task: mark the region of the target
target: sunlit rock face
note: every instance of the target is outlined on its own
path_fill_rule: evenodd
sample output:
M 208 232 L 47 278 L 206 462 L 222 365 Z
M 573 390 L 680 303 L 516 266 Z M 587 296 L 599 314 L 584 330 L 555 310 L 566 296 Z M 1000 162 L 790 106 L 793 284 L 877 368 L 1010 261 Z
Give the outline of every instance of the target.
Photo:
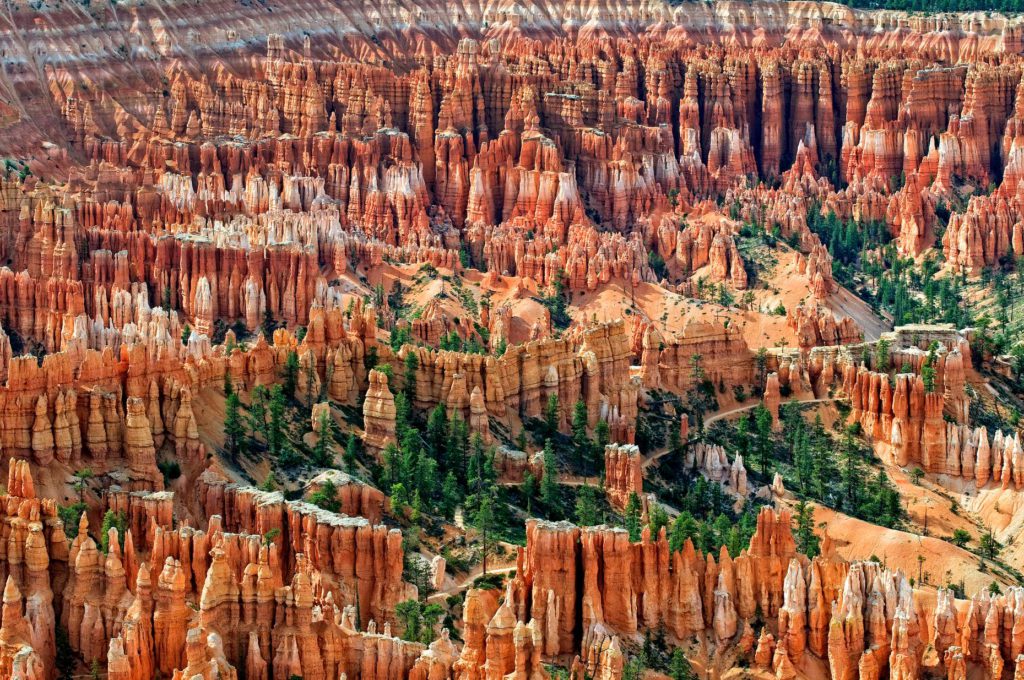
M 989 13 L 931 15 L 859 10 L 820 2 L 732 2 L 356 3 L 157 0 L 143 3 L 11 3 L 0 31 L 5 68 L 0 102 L 0 300 L 0 450 L 10 475 L 0 499 L 0 680 L 51 680 L 68 670 L 119 679 L 542 680 L 558 662 L 576 679 L 618 680 L 645 634 L 688 646 L 710 678 L 740 666 L 778 678 L 1024 677 L 1024 593 L 1018 587 L 956 599 L 950 589 L 914 588 L 906 575 L 876 563 L 841 558 L 827 536 L 814 558 L 797 551 L 790 485 L 750 475 L 739 452 L 701 439 L 704 423 L 661 410 L 687 475 L 702 476 L 737 504 L 764 499 L 750 543 L 700 551 L 690 537 L 526 518 L 523 545 L 503 545 L 502 586 L 450 568 L 457 558 L 402 536 L 422 509 L 381 475 L 430 430 L 408 427 L 410 413 L 445 420 L 445 451 L 493 450 L 497 483 L 508 488 L 555 480 L 573 488 L 598 482 L 559 471 L 576 432 L 607 434 L 588 462 L 603 476 L 600 502 L 621 516 L 636 493 L 645 523 L 660 509 L 643 415 L 708 387 L 725 408 L 749 409 L 754 385 L 779 433 L 789 400 L 844 403 L 881 458 L 990 498 L 1024 489 L 1024 453 L 1018 432 L 971 422 L 976 378 L 968 332 L 943 331 L 933 357 L 928 342 L 897 342 L 879 367 L 874 319 L 853 312 L 845 259 L 819 226 L 827 213 L 918 261 L 941 255 L 943 271 L 968 278 L 1024 257 L 1024 19 Z M 284 386 L 299 417 L 282 426 L 301 455 L 322 457 L 290 479 L 275 479 L 281 444 L 262 435 Z M 410 638 L 406 607 L 430 584 L 451 620 L 426 643 Z M 461 543 L 477 541 L 477 519 L 455 507 L 440 533 Z M 771 236 L 778 273 L 767 282 L 748 241 Z M 541 423 L 560 448 L 553 468 L 525 431 Z M 227 432 L 232 397 L 245 413 L 242 437 Z M 452 455 L 445 469 L 416 469 L 444 480 L 461 459 Z

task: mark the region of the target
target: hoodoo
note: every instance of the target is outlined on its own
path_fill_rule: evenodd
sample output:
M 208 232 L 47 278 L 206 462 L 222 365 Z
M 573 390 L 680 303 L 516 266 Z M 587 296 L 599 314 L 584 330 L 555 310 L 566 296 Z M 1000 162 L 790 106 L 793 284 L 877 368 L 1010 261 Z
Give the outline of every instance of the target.
M 1024 679 L 1024 313 L 1024 20 L 1013 2 L 889 1 L 885 10 L 811 0 L 433 3 L 128 0 L 115 3 L 7 1 L 0 26 L 0 461 L 9 476 L 0 493 L 0 680 L 106 677 L 112 680 L 474 680 L 760 678 L 823 680 Z

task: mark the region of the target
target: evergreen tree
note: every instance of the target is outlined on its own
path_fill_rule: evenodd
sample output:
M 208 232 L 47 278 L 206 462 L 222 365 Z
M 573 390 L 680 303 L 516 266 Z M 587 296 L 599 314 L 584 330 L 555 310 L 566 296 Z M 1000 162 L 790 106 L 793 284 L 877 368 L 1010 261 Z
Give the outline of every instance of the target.
M 814 530 L 813 517 L 813 507 L 802 500 L 797 504 L 795 518 L 796 526 L 795 537 L 798 551 L 812 558 L 819 554 L 819 539 Z
M 538 489 L 538 485 L 536 477 L 528 469 L 524 474 L 523 482 L 520 488 L 523 496 L 526 502 L 526 509 L 529 514 L 532 508 L 532 503 L 537 495 Z
M 480 532 L 481 538 L 483 559 L 482 568 L 483 575 L 487 573 L 487 559 L 491 544 L 490 541 L 490 533 L 493 527 L 495 518 L 494 513 L 494 499 L 492 493 L 485 493 L 480 500 L 472 519 L 473 526 Z
M 772 445 L 771 436 L 772 416 L 770 411 L 762 403 L 755 407 L 754 412 L 754 420 L 756 432 L 756 438 L 755 453 L 762 476 L 767 477 L 769 464 L 772 457 Z
M 271 388 L 268 409 L 270 416 L 270 422 L 267 431 L 267 441 L 271 454 L 277 456 L 280 452 L 284 438 L 284 421 L 285 397 L 280 384 L 276 384 Z
M 451 520 L 454 516 L 455 511 L 462 499 L 462 497 L 458 482 L 453 472 L 449 471 L 446 475 L 442 488 L 440 507 L 445 518 Z
M 299 363 L 298 355 L 294 350 L 290 350 L 287 355 L 286 362 L 283 371 L 283 390 L 285 395 L 290 398 L 295 398 L 298 385 Z
M 936 370 L 934 366 L 936 359 L 936 349 L 937 343 L 933 342 L 930 347 L 924 365 L 922 366 L 921 375 L 926 393 L 930 394 L 935 391 Z
M 843 494 L 843 508 L 851 514 L 856 514 L 862 494 L 863 486 L 863 474 L 860 457 L 854 442 L 851 428 L 848 426 L 844 431 L 841 447 L 841 459 L 842 467 L 840 471 Z
M 696 385 L 703 383 L 705 376 L 705 372 L 702 365 L 702 355 L 698 354 L 693 354 L 690 358 L 690 377 L 693 384 Z
M 343 457 L 346 471 L 350 473 L 354 471 L 357 463 L 357 459 L 358 443 L 354 432 L 350 432 L 347 438 L 345 450 Z
M 882 337 L 877 343 L 875 349 L 875 370 L 879 372 L 885 373 L 889 371 L 891 367 L 890 350 L 890 341 Z
M 331 466 L 333 457 L 330 444 L 331 433 L 329 416 L 326 411 L 320 413 L 317 424 L 317 441 L 313 450 L 313 460 L 314 464 L 323 467 Z
M 435 639 L 434 628 L 444 612 L 440 605 L 435 603 L 427 604 L 414 599 L 410 599 L 395 604 L 395 617 L 401 622 L 403 627 L 401 636 L 403 640 L 428 645 Z
M 680 433 L 680 423 L 676 422 L 669 427 L 669 450 L 672 455 L 682 455 L 683 451 L 683 444 Z
M 248 416 L 249 426 L 250 430 L 255 434 L 257 432 L 265 433 L 267 425 L 267 406 L 269 398 L 269 393 L 266 387 L 262 385 L 255 386 L 250 394 L 251 400 Z
M 301 462 L 301 458 L 299 454 L 288 440 L 283 440 L 279 447 L 277 455 L 277 461 L 279 465 L 285 468 L 292 468 L 296 466 Z
M 416 375 L 419 366 L 417 354 L 411 350 L 406 353 L 404 360 L 404 391 L 410 403 L 415 399 L 416 393 Z
M 648 524 L 652 539 L 656 538 L 660 530 L 668 525 L 669 519 L 665 510 L 657 503 L 652 503 L 648 511 Z
M 575 506 L 575 515 L 576 523 L 580 526 L 593 526 L 599 523 L 596 493 L 596 488 L 586 485 L 579 488 Z
M 793 443 L 792 452 L 793 463 L 798 487 L 801 493 L 808 493 L 813 479 L 813 459 L 811 455 L 808 436 L 806 432 L 801 431 Z
M 497 476 L 493 463 L 493 451 L 488 451 L 485 447 L 480 432 L 474 432 L 470 439 L 470 456 L 467 475 L 468 479 L 468 488 L 471 494 L 479 494 L 494 487 L 497 481 Z
M 750 427 L 750 418 L 745 412 L 737 421 L 736 440 L 736 444 L 739 454 L 745 458 L 749 457 L 750 451 L 749 431 Z
M 541 500 L 545 507 L 550 511 L 556 509 L 558 497 L 557 470 L 552 442 L 549 438 L 545 443 L 543 454 L 544 473 L 540 485 Z
M 979 540 L 979 550 L 982 556 L 991 559 L 995 559 L 1001 551 L 1003 547 L 995 538 L 993 533 L 989 530 L 982 534 Z
M 243 448 L 245 439 L 245 431 L 240 410 L 240 401 L 237 393 L 231 392 L 228 396 L 225 403 L 226 411 L 224 423 L 225 447 L 232 459 L 236 458 Z
M 635 542 L 640 540 L 642 527 L 641 515 L 642 509 L 639 497 L 634 490 L 630 495 L 625 510 L 625 527 L 628 533 L 631 542 Z
M 316 387 L 316 381 L 317 377 L 315 360 L 311 356 L 304 369 L 304 387 L 306 394 L 305 404 L 307 408 L 312 408 L 313 401 L 320 397 L 319 391 L 315 391 Z
M 757 382 L 756 391 L 758 395 L 763 395 L 766 384 L 767 372 L 767 349 L 764 347 L 760 347 L 757 352 L 755 357 L 756 375 Z
M 403 478 L 402 469 L 402 456 L 400 451 L 394 442 L 388 442 L 381 454 L 381 458 L 383 467 L 382 474 L 382 486 L 389 487 L 401 482 Z
M 339 512 L 341 505 L 337 497 L 338 488 L 332 479 L 328 478 L 321 483 L 318 489 L 309 496 L 308 502 L 321 508 L 333 512 Z
M 572 426 L 572 434 L 574 458 L 578 467 L 586 473 L 590 472 L 594 465 L 594 447 L 587 433 L 588 415 L 585 402 L 581 400 L 574 404 Z
M 527 452 L 528 448 L 527 434 L 526 433 L 525 428 L 521 428 L 518 433 L 516 439 L 516 446 L 518 450 L 523 452 Z
M 694 680 L 696 677 L 689 662 L 683 653 L 682 649 L 676 648 L 673 652 L 670 663 L 669 674 L 670 680 Z
M 682 550 L 686 540 L 689 539 L 695 542 L 698 536 L 698 524 L 690 512 L 683 510 L 673 523 L 669 535 L 669 547 L 672 552 L 676 552 Z
M 448 428 L 448 445 L 445 460 L 447 469 L 454 470 L 461 484 L 466 484 L 466 456 L 469 443 L 469 433 L 467 424 L 458 413 L 455 413 L 449 423 Z
M 115 512 L 111 510 L 107 510 L 103 517 L 100 533 L 100 549 L 103 554 L 108 554 L 110 546 L 109 539 L 110 528 L 116 529 L 117 533 L 116 536 L 120 547 L 123 547 L 124 536 L 127 522 L 124 512 Z
M 428 446 L 439 464 L 444 467 L 449 434 L 448 427 L 448 418 L 445 406 L 439 403 L 428 415 L 425 438 Z
M 396 436 L 402 449 L 414 449 L 418 447 L 420 440 L 420 435 L 418 430 L 413 426 L 412 417 L 412 407 L 405 393 L 399 391 L 394 397 L 395 408 L 396 412 Z
M 559 402 L 557 394 L 552 393 L 549 397 L 544 410 L 544 420 L 546 433 L 548 437 L 553 437 L 558 433 L 559 417 Z
M 259 487 L 260 490 L 269 492 L 277 490 L 277 482 L 276 477 L 273 472 L 270 472 L 264 480 Z

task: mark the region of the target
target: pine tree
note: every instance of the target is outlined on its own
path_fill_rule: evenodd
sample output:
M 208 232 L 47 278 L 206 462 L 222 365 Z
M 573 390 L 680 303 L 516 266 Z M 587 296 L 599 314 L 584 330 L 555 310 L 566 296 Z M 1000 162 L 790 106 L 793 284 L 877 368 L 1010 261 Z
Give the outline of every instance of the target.
M 411 350 L 406 353 L 404 360 L 404 390 L 410 403 L 415 400 L 416 394 L 416 376 L 419 365 L 417 354 Z
M 458 413 L 455 413 L 449 423 L 448 428 L 448 444 L 445 460 L 447 469 L 454 470 L 461 484 L 466 484 L 466 456 L 469 443 L 469 433 L 467 424 Z
M 863 474 L 858 453 L 853 442 L 852 432 L 849 427 L 844 432 L 843 441 L 841 447 L 841 457 L 842 467 L 840 473 L 843 492 L 843 508 L 850 514 L 856 515 L 858 510 L 863 488 Z
M 587 433 L 588 415 L 585 402 L 581 400 L 574 404 L 572 426 L 572 435 L 574 456 L 577 466 L 587 474 L 592 469 L 594 462 L 594 447 Z
M 280 384 L 275 384 L 271 389 L 268 409 L 270 416 L 270 422 L 267 431 L 267 440 L 269 449 L 271 454 L 277 456 L 280 452 L 284 438 L 284 421 L 285 397 Z
M 486 453 L 482 437 L 479 432 L 474 432 L 470 438 L 470 454 L 467 475 L 467 485 L 470 492 L 474 494 L 478 494 L 482 492 L 487 484 L 494 480 L 489 479 L 489 473 L 485 470 L 486 462 Z
M 482 568 L 483 574 L 487 574 L 487 559 L 490 548 L 489 533 L 494 525 L 494 500 L 491 493 L 484 493 L 478 504 L 476 511 L 473 516 L 473 526 L 481 533 L 481 537 L 483 558 Z
M 682 550 L 686 540 L 696 541 L 698 534 L 698 526 L 696 521 L 690 512 L 683 510 L 673 523 L 672 527 L 669 533 L 669 547 L 672 552 L 676 552 Z
M 746 458 L 749 456 L 749 431 L 750 421 L 748 416 L 745 412 L 737 421 L 736 440 L 736 444 L 739 454 Z
M 772 417 L 771 413 L 762 403 L 755 407 L 754 412 L 754 417 L 756 433 L 756 443 L 755 452 L 756 456 L 762 476 L 767 477 L 769 464 L 771 460 L 772 448 L 771 433 Z
M 313 450 L 313 460 L 314 464 L 324 467 L 330 466 L 333 458 L 330 443 L 331 434 L 329 417 L 326 411 L 320 413 L 317 424 L 317 441 Z
M 545 507 L 550 511 L 556 508 L 558 496 L 557 471 L 552 441 L 549 438 L 545 443 L 543 454 L 544 473 L 540 485 L 541 500 Z
M 440 507 L 445 518 L 451 520 L 454 516 L 455 511 L 462 499 L 457 479 L 453 473 L 449 471 L 446 476 L 442 487 Z
M 549 397 L 544 410 L 544 419 L 547 437 L 553 437 L 558 433 L 559 417 L 559 400 L 557 394 L 552 393 Z
M 813 460 L 811 456 L 807 433 L 802 431 L 795 441 L 792 449 L 793 461 L 799 490 L 803 493 L 807 493 L 810 487 L 813 477 Z
M 532 503 L 537 495 L 538 489 L 538 485 L 536 477 L 528 469 L 524 474 L 523 482 L 520 488 L 523 496 L 526 502 L 527 513 L 529 514 L 532 509 Z
M 640 540 L 642 527 L 642 508 L 639 497 L 634 490 L 630 495 L 625 510 L 625 526 L 631 542 L 635 542 Z
M 449 424 L 446 409 L 443 404 L 439 404 L 431 410 L 428 416 L 426 427 L 425 439 L 435 458 L 442 467 L 445 465 L 445 456 L 448 443 L 449 431 Z
M 286 362 L 283 371 L 283 386 L 284 394 L 290 398 L 294 398 L 298 387 L 299 361 L 297 353 L 293 350 L 290 350 L 287 355 Z
M 110 546 L 109 539 L 109 533 L 112 528 L 117 530 L 117 539 L 119 543 L 119 547 L 123 547 L 124 536 L 126 527 L 126 518 L 123 512 L 115 512 L 111 510 L 107 510 L 103 518 L 100 533 L 100 549 L 103 554 L 108 554 Z
M 575 515 L 576 523 L 580 526 L 593 526 L 599 523 L 597 502 L 596 495 L 596 488 L 586 485 L 579 488 L 575 506 Z
M 357 463 L 357 457 L 358 445 L 355 434 L 354 432 L 350 432 L 347 439 L 345 450 L 343 457 L 346 471 L 350 473 L 354 471 Z
M 329 511 L 334 512 L 339 512 L 341 504 L 337 497 L 338 488 L 332 479 L 328 478 L 323 481 L 315 492 L 310 495 L 308 501 L 312 504 Z
M 879 372 L 885 373 L 890 370 L 890 341 L 884 338 L 880 338 L 876 345 L 874 357 L 875 359 L 875 370 Z
M 650 529 L 652 540 L 655 539 L 662 528 L 667 526 L 669 522 L 669 518 L 665 510 L 657 503 L 652 503 L 649 508 L 648 513 L 648 526 Z
M 762 347 L 757 350 L 755 360 L 757 384 L 756 386 L 758 395 L 763 395 L 766 383 L 767 373 L 767 349 Z
M 798 551 L 812 558 L 819 554 L 819 539 L 814 530 L 813 517 L 813 507 L 803 500 L 796 505 L 796 513 L 795 517 L 796 527 L 795 537 L 797 545 Z
M 226 411 L 224 423 L 225 447 L 229 455 L 234 459 L 242 450 L 245 438 L 245 431 L 240 410 L 240 400 L 237 394 L 233 392 L 228 395 L 225 403 Z
M 927 357 L 921 371 L 921 375 L 926 393 L 930 394 L 935 391 L 936 370 L 934 366 L 936 359 L 936 347 L 937 343 L 933 342 L 929 348 Z
M 267 425 L 267 405 L 269 397 L 269 393 L 266 387 L 262 385 L 258 385 L 251 391 L 251 401 L 248 414 L 249 428 L 254 433 L 258 432 L 265 433 Z
M 676 648 L 673 652 L 671 659 L 669 671 L 669 677 L 673 680 L 692 680 L 696 677 L 689 662 L 683 653 L 682 649 Z

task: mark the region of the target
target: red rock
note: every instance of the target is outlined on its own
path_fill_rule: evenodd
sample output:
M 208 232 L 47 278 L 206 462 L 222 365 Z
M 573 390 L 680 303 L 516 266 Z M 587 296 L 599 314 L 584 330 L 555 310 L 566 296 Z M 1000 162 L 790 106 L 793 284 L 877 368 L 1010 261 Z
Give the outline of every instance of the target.
M 643 495 L 643 475 L 642 466 L 643 458 L 638 448 L 634 445 L 624 445 L 608 444 L 605 449 L 604 455 L 605 465 L 605 492 L 611 505 L 621 510 L 625 509 L 630 497 L 634 492 L 638 497 Z

